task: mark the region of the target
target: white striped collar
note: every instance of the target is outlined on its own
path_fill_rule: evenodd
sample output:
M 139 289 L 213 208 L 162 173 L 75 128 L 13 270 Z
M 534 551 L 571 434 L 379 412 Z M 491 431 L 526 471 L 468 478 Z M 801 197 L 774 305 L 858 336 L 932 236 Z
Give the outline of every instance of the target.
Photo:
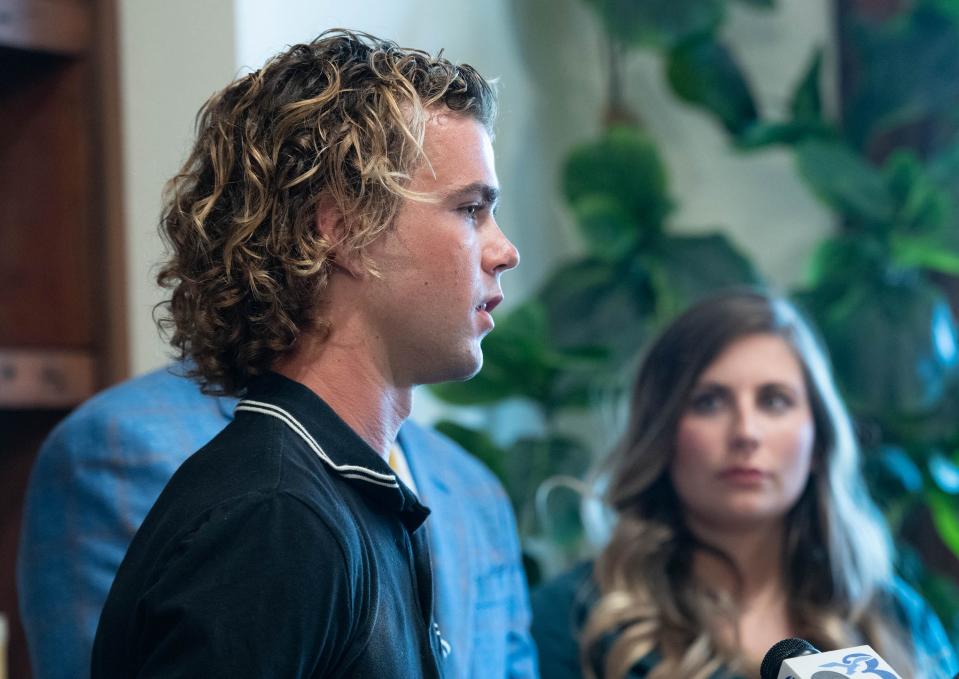
M 258 400 L 241 399 L 234 410 L 259 413 L 279 419 L 298 435 L 317 455 L 325 464 L 342 476 L 346 478 L 354 479 L 389 488 L 399 489 L 399 484 L 395 474 L 382 473 L 359 465 L 337 464 L 327 454 L 322 447 L 303 425 L 288 411 L 276 405 Z
M 318 465 L 349 484 L 371 501 L 399 514 L 399 518 L 410 531 L 415 531 L 430 513 L 415 494 L 393 472 L 385 461 L 316 393 L 304 385 L 277 373 L 270 372 L 253 379 L 248 386 L 244 397 L 236 406 L 236 418 L 271 418 L 293 434 L 298 442 L 302 442 L 301 451 L 317 460 Z

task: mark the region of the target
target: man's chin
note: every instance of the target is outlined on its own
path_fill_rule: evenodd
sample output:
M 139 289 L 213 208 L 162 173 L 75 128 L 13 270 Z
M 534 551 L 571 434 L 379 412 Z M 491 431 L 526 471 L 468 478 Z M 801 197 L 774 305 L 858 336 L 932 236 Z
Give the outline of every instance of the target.
M 430 383 L 455 382 L 464 382 L 469 380 L 476 376 L 481 370 L 483 363 L 482 352 L 477 355 L 471 355 L 467 357 L 461 357 L 460 360 L 452 361 L 434 375 L 434 379 L 430 380 Z
M 483 364 L 482 353 L 476 359 L 466 362 L 459 366 L 454 375 L 450 377 L 445 381 L 468 381 L 477 375 L 482 368 Z

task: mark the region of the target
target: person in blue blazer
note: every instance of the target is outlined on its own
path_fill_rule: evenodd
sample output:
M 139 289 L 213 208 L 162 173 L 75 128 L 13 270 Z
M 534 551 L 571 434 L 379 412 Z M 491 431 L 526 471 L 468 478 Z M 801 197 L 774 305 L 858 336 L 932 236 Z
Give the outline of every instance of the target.
M 100 610 L 128 545 L 150 507 L 178 466 L 233 419 L 234 398 L 206 396 L 174 366 L 132 379 L 98 394 L 67 417 L 49 436 L 38 455 L 28 487 L 18 560 L 19 601 L 35 679 L 74 679 L 89 675 L 91 648 Z M 513 514 L 502 487 L 486 467 L 447 438 L 408 419 L 397 437 L 420 498 L 433 511 L 426 523 L 434 573 L 436 617 L 452 650 L 447 662 L 454 677 L 491 678 L 531 678 L 537 676 L 535 650 L 529 635 L 529 605 Z

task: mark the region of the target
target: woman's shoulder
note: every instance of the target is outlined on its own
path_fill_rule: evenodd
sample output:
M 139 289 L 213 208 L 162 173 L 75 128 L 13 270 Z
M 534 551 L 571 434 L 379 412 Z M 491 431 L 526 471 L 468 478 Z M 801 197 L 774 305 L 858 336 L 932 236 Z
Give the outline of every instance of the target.
M 534 588 L 531 593 L 532 618 L 531 633 L 538 649 L 541 675 L 553 679 L 579 679 L 581 675 L 579 648 L 579 634 L 589 610 L 596 599 L 596 590 L 593 580 L 593 561 L 586 561 Z
M 579 637 L 590 611 L 599 599 L 599 591 L 593 576 L 594 562 L 586 561 L 534 588 L 531 594 L 533 616 L 531 631 L 539 651 L 541 676 L 553 679 L 578 679 L 582 678 L 580 662 Z M 640 679 L 647 676 L 661 659 L 657 649 L 637 661 L 628 674 L 628 679 Z M 598 663 L 619 633 L 613 630 L 601 640 L 596 650 L 597 657 L 591 660 Z M 721 668 L 711 675 L 710 679 L 740 679 Z
M 546 610 L 554 609 L 559 605 L 570 605 L 581 600 L 587 606 L 595 602 L 596 594 L 596 589 L 593 579 L 593 571 L 594 561 L 583 561 L 570 569 L 540 584 L 533 589 L 531 595 L 534 608 L 539 607 Z

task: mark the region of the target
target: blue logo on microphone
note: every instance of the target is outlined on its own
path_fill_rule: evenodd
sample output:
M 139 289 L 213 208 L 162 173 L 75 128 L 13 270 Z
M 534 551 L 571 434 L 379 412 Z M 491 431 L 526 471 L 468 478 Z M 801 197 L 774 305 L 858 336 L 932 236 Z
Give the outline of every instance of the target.
M 853 653 L 843 657 L 842 662 L 830 662 L 819 666 L 823 668 L 839 668 L 845 671 L 845 676 L 866 675 L 878 677 L 881 679 L 897 679 L 896 675 L 883 669 L 879 669 L 879 659 L 868 654 L 862 653 Z

